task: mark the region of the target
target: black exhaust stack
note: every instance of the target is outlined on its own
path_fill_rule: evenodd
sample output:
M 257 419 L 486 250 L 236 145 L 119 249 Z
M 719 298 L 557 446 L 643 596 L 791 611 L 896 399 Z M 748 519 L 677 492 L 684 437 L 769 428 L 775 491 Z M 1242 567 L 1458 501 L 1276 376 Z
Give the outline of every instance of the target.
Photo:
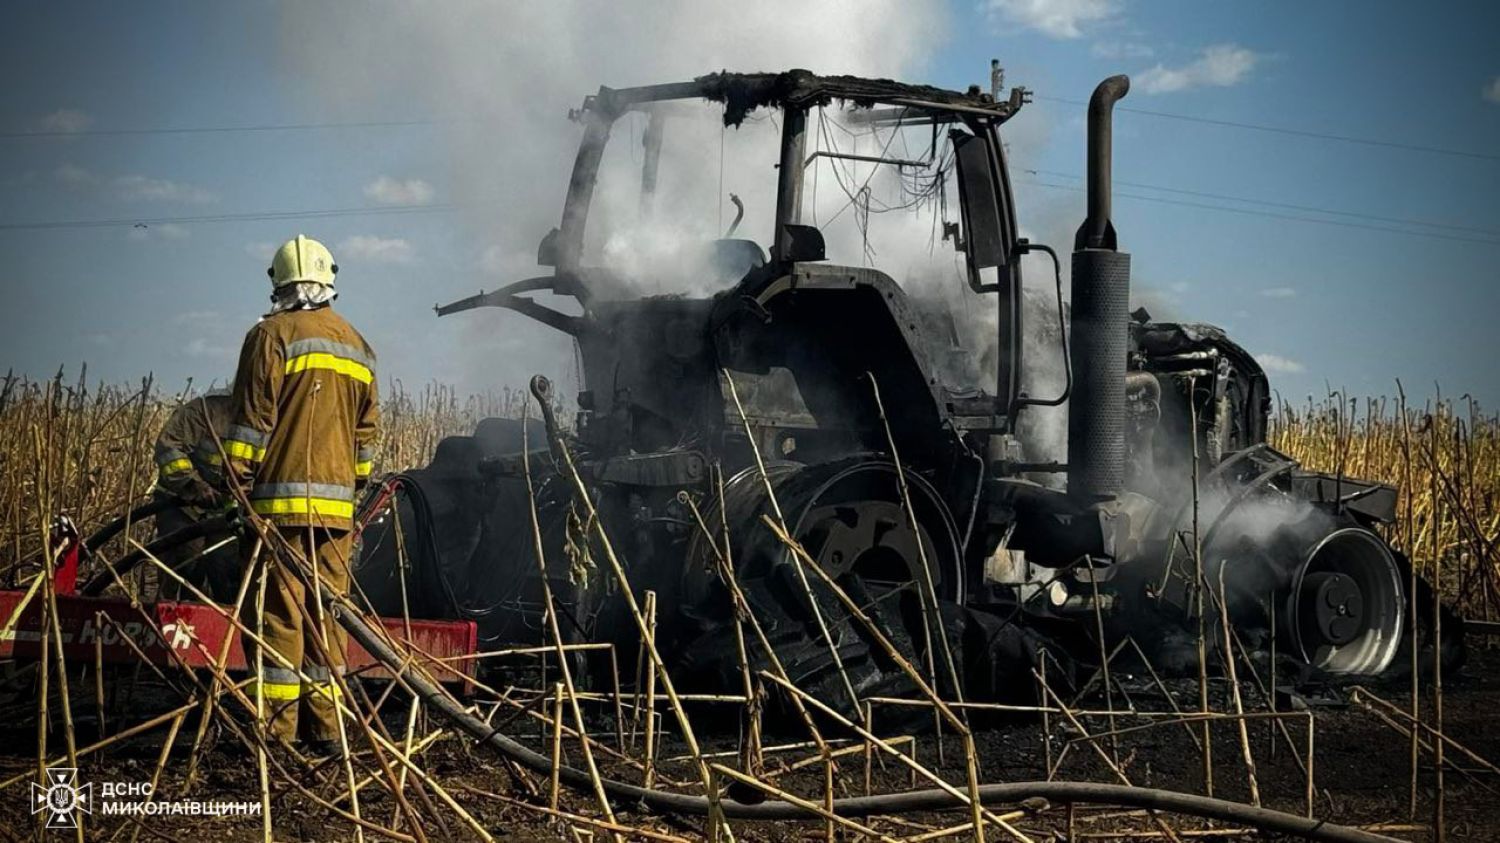
M 1125 378 L 1128 333 L 1129 255 L 1116 250 L 1116 235 L 1111 220 L 1111 182 L 1112 112 L 1114 104 L 1129 92 L 1129 77 L 1120 74 L 1101 81 L 1091 97 L 1088 113 L 1087 170 L 1088 216 L 1077 234 L 1072 258 L 1070 355 L 1073 371 L 1073 388 L 1070 400 L 1068 454 L 1070 495 L 1094 501 L 1116 495 L 1123 490 L 1125 453 L 1124 438 Z

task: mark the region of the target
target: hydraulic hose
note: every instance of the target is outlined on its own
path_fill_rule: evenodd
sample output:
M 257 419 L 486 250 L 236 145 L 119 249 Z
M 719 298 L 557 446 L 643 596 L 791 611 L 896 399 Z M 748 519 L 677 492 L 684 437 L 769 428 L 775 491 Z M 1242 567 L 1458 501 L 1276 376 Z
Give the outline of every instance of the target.
M 122 531 L 127 524 L 138 522 L 166 510 L 182 505 L 176 499 L 159 497 L 138 506 L 125 515 L 115 519 L 102 527 L 84 541 L 84 548 L 91 553 Z
M 237 513 L 230 511 L 212 515 L 151 541 L 142 548 L 134 550 L 112 563 L 102 560 L 101 564 L 113 569 L 115 576 L 110 576 L 110 570 L 100 571 L 79 590 L 83 596 L 97 596 L 115 581 L 116 576 L 122 578 L 145 559 L 146 555 L 159 556 L 166 551 L 198 538 L 232 529 L 239 517 Z M 179 506 L 174 500 L 170 505 Z
M 1393 843 L 1393 838 L 1300 816 L 1238 803 L 1165 790 L 1083 782 L 1040 781 L 982 785 L 979 792 L 982 803 L 1013 804 L 1037 797 L 1056 803 L 1096 803 L 1166 811 L 1252 826 L 1261 830 L 1332 843 Z M 509 737 L 469 713 L 439 686 L 416 670 L 356 613 L 325 588 L 324 597 L 337 619 L 351 636 L 426 704 L 446 717 L 471 738 L 534 772 L 550 774 L 554 768 L 550 759 Z M 962 802 L 941 789 L 836 799 L 832 809 L 841 816 L 858 817 L 962 808 Z M 626 805 L 637 805 L 662 813 L 708 815 L 712 803 L 705 797 L 650 789 L 610 779 L 601 780 L 606 793 Z M 770 821 L 810 819 L 807 810 L 788 802 L 775 800 L 751 804 L 722 798 L 718 804 L 727 819 Z M 562 783 L 589 791 L 594 786 L 587 772 L 564 765 L 557 770 Z
M 177 501 L 165 498 L 156 498 L 133 508 L 125 515 L 120 516 L 104 525 L 84 540 L 82 544 L 83 551 L 90 556 L 100 547 L 120 533 L 127 524 L 135 523 L 151 517 L 167 509 L 180 505 Z M 27 563 L 40 557 L 40 552 L 33 552 L 21 558 L 17 563 Z

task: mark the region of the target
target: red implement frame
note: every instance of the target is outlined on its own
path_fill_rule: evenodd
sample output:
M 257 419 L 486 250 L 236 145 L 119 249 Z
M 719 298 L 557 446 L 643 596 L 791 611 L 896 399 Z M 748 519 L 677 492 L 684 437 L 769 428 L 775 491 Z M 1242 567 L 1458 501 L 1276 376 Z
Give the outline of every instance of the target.
M 76 663 L 93 663 L 96 640 L 102 642 L 103 659 L 108 663 L 133 663 L 138 658 L 121 636 L 128 636 L 143 653 L 157 664 L 168 665 L 177 657 L 190 667 L 205 668 L 218 653 L 226 635 L 233 629 L 218 607 L 194 602 L 159 601 L 142 607 L 161 629 L 165 642 L 124 599 L 58 595 L 56 600 L 65 656 Z M 437 661 L 441 668 L 426 659 L 420 660 L 435 679 L 447 683 L 467 683 L 473 677 L 478 629 L 473 621 L 451 621 L 411 620 L 409 640 L 405 620 L 384 617 L 381 622 L 399 649 L 404 641 Z M 33 599 L 21 616 L 12 633 L 0 642 L 0 659 L 37 659 L 41 642 L 41 599 Z M 357 643 L 349 640 L 346 665 L 348 672 L 371 678 L 390 678 L 390 672 Z M 9 620 L 25 594 L 19 591 L 0 591 L 0 625 Z M 226 667 L 231 671 L 247 670 L 241 635 L 233 634 Z

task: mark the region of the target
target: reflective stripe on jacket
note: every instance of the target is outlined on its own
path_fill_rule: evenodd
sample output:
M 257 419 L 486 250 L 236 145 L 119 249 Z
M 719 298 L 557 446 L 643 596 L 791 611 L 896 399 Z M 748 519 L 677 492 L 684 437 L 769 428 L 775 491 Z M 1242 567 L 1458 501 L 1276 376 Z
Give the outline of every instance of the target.
M 241 354 L 233 399 L 234 416 L 224 446 L 234 475 L 245 485 L 253 511 L 284 525 L 350 530 L 357 491 L 368 476 L 378 439 L 378 404 L 374 354 L 358 331 L 328 306 L 307 310 L 289 310 L 269 315 L 248 332 Z
M 155 443 L 154 457 L 158 470 L 157 486 L 171 494 L 180 494 L 195 474 L 209 484 L 217 484 L 221 466 L 216 435 L 223 438 L 228 430 L 231 402 L 229 395 L 218 394 L 196 397 L 182 404 L 169 417 Z

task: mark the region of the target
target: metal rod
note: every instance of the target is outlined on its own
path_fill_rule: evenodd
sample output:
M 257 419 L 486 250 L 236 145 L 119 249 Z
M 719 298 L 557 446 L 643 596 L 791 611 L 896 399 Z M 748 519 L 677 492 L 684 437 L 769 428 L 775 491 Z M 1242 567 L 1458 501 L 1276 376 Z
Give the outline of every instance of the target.
M 821 157 L 826 158 L 888 164 L 899 168 L 910 167 L 929 167 L 931 162 L 922 160 L 899 159 L 876 156 L 824 151 L 820 150 L 809 155 L 803 162 L 804 166 Z
M 774 247 L 774 259 L 785 262 L 790 257 L 791 236 L 784 226 L 788 224 L 800 224 L 806 139 L 806 109 L 789 105 L 783 109 L 783 120 L 776 211 L 776 228 L 773 239 Z

